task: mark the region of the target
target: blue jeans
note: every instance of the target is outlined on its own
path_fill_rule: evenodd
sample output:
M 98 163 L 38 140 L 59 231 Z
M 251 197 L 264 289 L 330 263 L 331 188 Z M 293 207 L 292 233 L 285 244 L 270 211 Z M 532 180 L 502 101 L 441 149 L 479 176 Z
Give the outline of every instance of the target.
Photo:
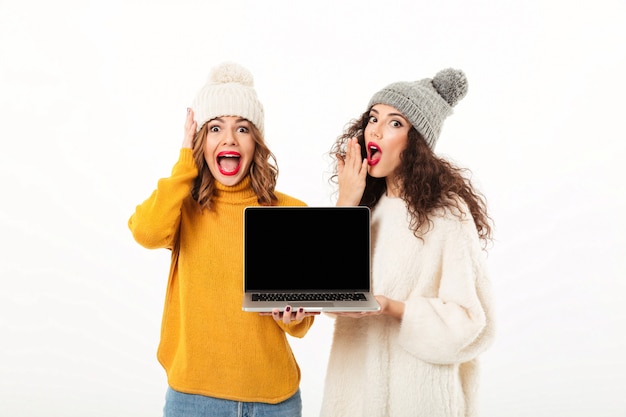
M 181 393 L 168 387 L 164 409 L 164 417 L 301 417 L 302 413 L 302 403 L 299 389 L 292 397 L 278 404 L 272 404 L 257 402 L 240 402 L 199 395 Z

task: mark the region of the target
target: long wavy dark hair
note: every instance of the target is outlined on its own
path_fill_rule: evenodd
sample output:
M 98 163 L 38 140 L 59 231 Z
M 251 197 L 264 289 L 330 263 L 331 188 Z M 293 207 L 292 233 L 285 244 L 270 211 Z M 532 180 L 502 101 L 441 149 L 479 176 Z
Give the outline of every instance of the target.
M 396 178 L 400 186 L 401 198 L 405 201 L 411 217 L 410 225 L 416 237 L 422 238 L 432 226 L 429 216 L 438 209 L 455 208 L 451 212 L 460 217 L 465 214 L 458 197 L 465 202 L 475 223 L 479 237 L 485 249 L 492 238 L 492 221 L 487 212 L 486 198 L 474 186 L 470 178 L 470 170 L 458 167 L 449 161 L 436 155 L 418 131 L 412 126 L 408 134 L 407 146 L 400 155 L 401 162 L 396 173 Z M 359 119 L 352 120 L 346 127 L 331 148 L 330 155 L 334 160 L 334 171 L 330 178 L 331 182 L 337 183 L 337 156 L 345 157 L 346 145 L 349 139 L 357 137 L 361 148 L 362 159 L 367 157 L 364 133 L 370 117 L 369 109 L 361 115 Z M 385 178 L 376 178 L 367 174 L 366 185 L 360 204 L 373 208 L 386 190 Z
M 275 193 L 275 188 L 278 175 L 278 167 L 275 156 L 266 145 L 263 136 L 253 123 L 250 121 L 250 131 L 256 146 L 249 174 L 251 179 L 251 186 L 257 197 L 259 204 L 264 205 L 273 205 L 277 200 Z M 193 143 L 193 156 L 198 168 L 198 175 L 194 181 L 191 193 L 192 197 L 199 205 L 201 209 L 211 209 L 215 192 L 215 179 L 211 173 L 205 160 L 203 148 L 207 137 L 209 123 L 207 121 L 195 135 Z

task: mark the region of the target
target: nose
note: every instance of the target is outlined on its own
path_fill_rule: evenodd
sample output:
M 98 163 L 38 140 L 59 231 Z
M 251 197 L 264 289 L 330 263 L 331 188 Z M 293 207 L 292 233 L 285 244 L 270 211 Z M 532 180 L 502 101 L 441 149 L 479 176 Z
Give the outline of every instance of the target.
M 380 139 L 381 136 L 380 135 L 377 127 L 372 127 L 371 130 L 371 135 L 373 138 Z
M 237 143 L 235 136 L 236 136 L 234 133 L 229 130 L 226 130 L 222 141 L 223 145 L 236 145 Z

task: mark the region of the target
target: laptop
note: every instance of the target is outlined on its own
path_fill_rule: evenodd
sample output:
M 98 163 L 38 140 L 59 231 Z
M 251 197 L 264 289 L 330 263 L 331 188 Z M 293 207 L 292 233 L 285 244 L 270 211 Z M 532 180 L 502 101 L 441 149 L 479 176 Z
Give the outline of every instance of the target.
M 269 312 L 276 308 L 282 311 L 288 304 L 294 308 L 302 307 L 311 312 L 345 312 L 378 311 L 380 307 L 371 293 L 370 209 L 364 206 L 338 207 L 313 207 L 257 206 L 244 208 L 244 282 L 243 310 L 251 312 Z

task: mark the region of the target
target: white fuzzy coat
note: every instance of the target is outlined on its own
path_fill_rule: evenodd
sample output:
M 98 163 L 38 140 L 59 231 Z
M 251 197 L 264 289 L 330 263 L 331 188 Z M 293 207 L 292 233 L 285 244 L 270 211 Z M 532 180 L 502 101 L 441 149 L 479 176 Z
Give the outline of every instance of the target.
M 321 413 L 322 417 L 476 417 L 477 357 L 491 344 L 493 333 L 490 287 L 485 264 L 485 252 L 481 249 L 474 221 L 468 213 L 463 221 L 449 213 L 431 218 L 433 226 L 422 240 L 417 239 L 409 228 L 407 209 L 403 199 L 382 197 L 372 213 L 372 232 L 374 293 L 405 302 L 405 312 L 402 321 L 383 315 L 358 318 L 336 317 L 333 343 L 329 359 Z

